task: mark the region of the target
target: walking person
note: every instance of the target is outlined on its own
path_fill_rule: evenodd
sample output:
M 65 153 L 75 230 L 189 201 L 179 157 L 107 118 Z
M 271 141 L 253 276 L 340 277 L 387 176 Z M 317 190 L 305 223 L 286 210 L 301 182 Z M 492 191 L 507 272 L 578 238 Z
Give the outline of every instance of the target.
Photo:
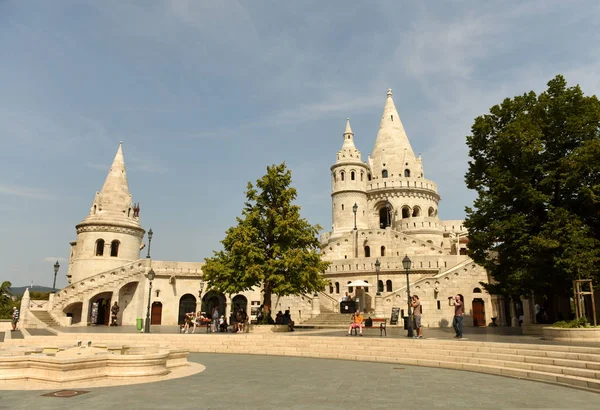
M 16 308 L 18 307 L 13 307 L 12 318 L 12 331 L 16 331 L 18 327 L 19 315 L 19 310 Z
M 219 318 L 220 316 L 218 306 L 214 306 L 212 312 L 212 318 L 213 328 L 212 332 L 214 333 L 218 332 L 219 328 Z
M 411 298 L 411 307 L 413 308 L 414 326 L 416 333 L 413 337 L 416 338 L 423 338 L 422 333 L 422 326 L 421 322 L 422 312 L 422 307 L 418 295 L 413 295 Z
M 454 297 L 450 296 L 449 298 L 449 305 L 454 307 L 455 310 L 453 322 L 453 327 L 456 333 L 455 338 L 463 338 L 463 327 L 464 303 L 464 299 L 463 295 L 459 294 Z

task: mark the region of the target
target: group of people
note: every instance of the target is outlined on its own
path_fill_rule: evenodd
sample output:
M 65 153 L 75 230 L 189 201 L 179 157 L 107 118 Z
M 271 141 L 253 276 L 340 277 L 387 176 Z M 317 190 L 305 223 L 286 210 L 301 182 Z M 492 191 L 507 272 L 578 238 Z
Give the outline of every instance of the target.
M 448 297 L 449 305 L 454 307 L 453 327 L 455 332 L 455 338 L 463 338 L 463 327 L 462 322 L 464 314 L 464 299 L 463 295 L 459 294 L 457 295 Z M 422 316 L 422 307 L 418 295 L 412 295 L 411 300 L 413 326 L 414 330 L 413 338 L 423 338 L 423 333 L 421 320 Z M 351 316 L 351 323 L 348 329 L 347 336 L 349 336 L 354 328 L 359 330 L 359 335 L 362 336 L 365 319 L 359 309 Z
M 289 309 L 285 310 L 285 314 L 280 311 L 278 311 L 277 315 L 276 313 L 275 324 L 288 325 L 288 330 L 291 331 L 295 331 L 294 328 L 295 322 L 292 320 L 291 315 Z
M 196 327 L 199 326 L 210 326 L 213 333 L 220 332 L 227 332 L 229 325 L 224 315 L 220 315 L 218 306 L 213 307 L 211 317 L 206 316 L 206 312 L 198 311 L 197 313 L 193 312 L 185 313 L 184 322 L 180 327 L 180 333 L 190 333 L 190 328 L 192 329 L 191 333 L 195 333 Z M 233 317 L 233 324 L 232 331 L 235 333 L 244 333 L 248 318 L 246 311 L 236 304 L 235 311 Z

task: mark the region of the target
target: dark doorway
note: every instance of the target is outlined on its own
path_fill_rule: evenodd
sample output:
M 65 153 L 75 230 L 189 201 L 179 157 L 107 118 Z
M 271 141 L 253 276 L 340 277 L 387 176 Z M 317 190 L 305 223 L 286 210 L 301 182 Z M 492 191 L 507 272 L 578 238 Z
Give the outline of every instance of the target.
M 473 326 L 478 327 L 486 326 L 485 311 L 484 301 L 479 298 L 473 300 L 472 304 L 473 320 Z
M 110 307 L 112 292 L 108 292 L 106 293 L 100 294 L 95 297 L 91 299 L 90 308 L 90 318 L 89 323 L 96 325 L 108 325 L 110 320 Z
M 211 290 L 203 296 L 202 301 L 202 311 L 206 312 L 209 317 L 212 317 L 212 312 L 214 307 L 218 307 L 219 315 L 225 315 L 226 303 L 226 299 L 224 294 Z
M 390 215 L 389 208 L 385 207 L 384 207 L 379 210 L 380 227 L 384 228 L 390 226 Z
M 151 312 L 151 325 L 161 325 L 162 315 L 162 303 L 160 302 L 154 302 L 152 303 Z
M 196 297 L 191 294 L 184 294 L 180 299 L 179 306 L 178 323 L 180 324 L 184 323 L 185 313 L 196 312 Z

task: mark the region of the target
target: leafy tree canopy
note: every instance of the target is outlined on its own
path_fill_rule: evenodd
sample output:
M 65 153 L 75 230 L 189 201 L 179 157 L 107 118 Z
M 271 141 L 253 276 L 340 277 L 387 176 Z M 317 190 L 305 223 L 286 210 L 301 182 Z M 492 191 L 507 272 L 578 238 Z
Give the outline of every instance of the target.
M 207 258 L 203 269 L 204 279 L 208 281 L 210 288 L 228 294 L 238 293 L 262 285 L 265 305 L 271 307 L 271 294 L 282 296 L 300 294 L 323 290 L 327 282 L 323 275 L 329 263 L 321 260 L 319 243 L 317 237 L 320 226 L 310 224 L 300 216 L 300 207 L 293 204 L 297 194 L 295 189 L 291 187 L 291 171 L 283 164 L 267 166 L 267 174 L 257 181 L 255 185 L 248 183 L 242 216 L 237 218 L 237 225 L 227 229 L 225 238 L 221 241 L 224 249 L 214 253 L 213 257 Z
M 470 240 L 468 247 L 470 256 L 488 269 L 497 283 L 487 287 L 491 292 L 518 295 L 532 290 L 566 294 L 572 286 L 572 280 L 579 278 L 600 279 L 597 268 L 600 255 L 600 101 L 594 96 L 585 96 L 579 86 L 568 87 L 564 77 L 559 75 L 548 83 L 548 89 L 540 95 L 530 92 L 504 101 L 490 109 L 490 113 L 476 118 L 470 135 L 467 139 L 471 159 L 466 177 L 467 186 L 478 194 L 473 206 L 466 209 Z

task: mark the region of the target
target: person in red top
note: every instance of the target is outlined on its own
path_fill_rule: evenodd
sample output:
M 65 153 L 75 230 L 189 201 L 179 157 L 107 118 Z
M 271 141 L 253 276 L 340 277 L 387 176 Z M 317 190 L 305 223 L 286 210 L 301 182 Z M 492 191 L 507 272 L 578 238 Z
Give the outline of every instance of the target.
M 455 312 L 453 322 L 453 327 L 456 333 L 455 338 L 463 338 L 463 327 L 462 323 L 464 312 L 464 299 L 463 295 L 459 294 L 454 297 L 450 296 L 449 299 L 449 305 L 455 307 Z

